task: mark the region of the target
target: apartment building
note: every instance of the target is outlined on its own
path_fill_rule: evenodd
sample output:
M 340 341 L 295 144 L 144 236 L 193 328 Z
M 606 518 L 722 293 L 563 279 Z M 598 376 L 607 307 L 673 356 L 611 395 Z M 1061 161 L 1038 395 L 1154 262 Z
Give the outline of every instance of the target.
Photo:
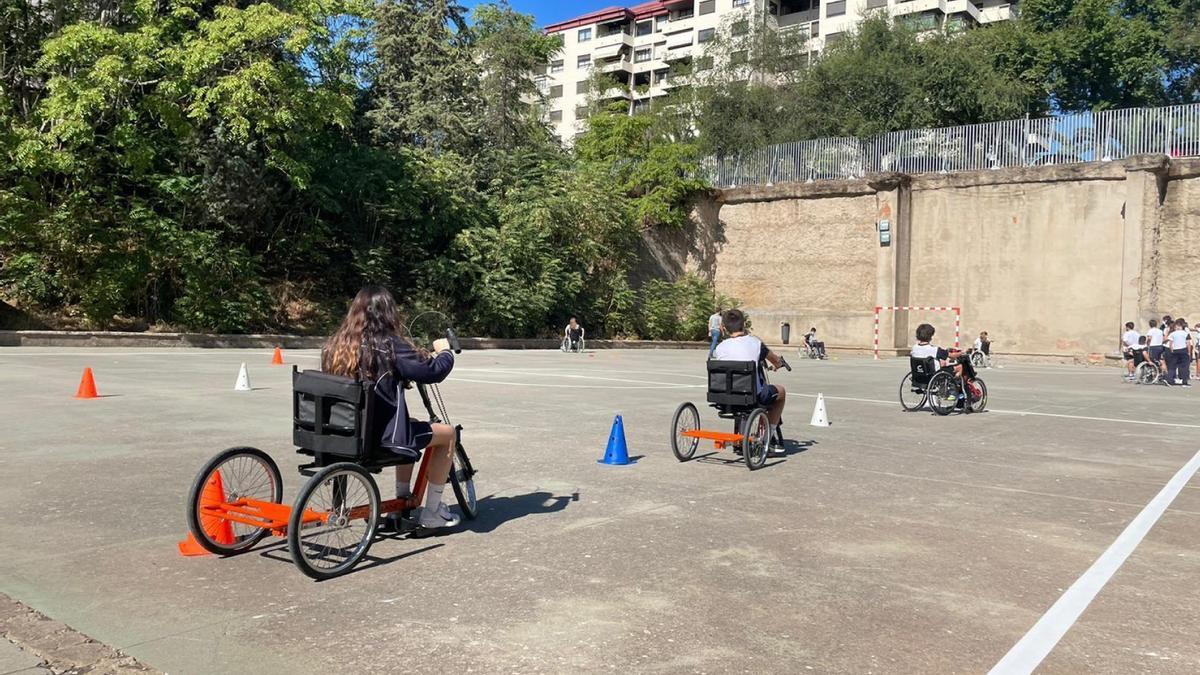
M 569 142 L 586 128 L 588 82 L 596 69 L 611 76 L 619 84 L 602 94 L 604 99 L 627 103 L 631 113 L 649 106 L 655 98 L 666 96 L 678 80 L 672 82 L 672 67 L 703 55 L 704 46 L 719 30 L 736 29 L 744 21 L 759 20 L 771 27 L 804 31 L 814 53 L 841 38 L 871 11 L 884 11 L 924 28 L 970 26 L 1011 19 L 1018 0 L 653 0 L 630 7 L 610 7 L 545 27 L 547 34 L 562 36 L 562 49 L 538 81 L 549 102 L 547 116 L 561 138 Z

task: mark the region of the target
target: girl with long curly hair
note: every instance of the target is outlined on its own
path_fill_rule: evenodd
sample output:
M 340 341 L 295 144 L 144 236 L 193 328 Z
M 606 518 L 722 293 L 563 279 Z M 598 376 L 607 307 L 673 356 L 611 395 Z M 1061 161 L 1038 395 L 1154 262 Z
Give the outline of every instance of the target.
M 401 332 L 402 321 L 392 294 L 383 286 L 370 285 L 358 292 L 340 326 L 325 344 L 322 353 L 322 370 L 328 373 L 375 384 L 376 414 L 389 420 L 380 439 L 381 446 L 399 454 L 415 457 L 423 450 L 432 454 L 429 461 L 425 502 L 419 518 L 419 525 L 430 529 L 457 525 L 461 520 L 440 501 L 452 462 L 452 451 L 456 444 L 455 429 L 447 424 L 432 424 L 409 417 L 404 392 L 408 383 L 439 383 L 446 379 L 454 365 L 454 357 L 445 339 L 435 341 L 433 355 L 418 347 Z M 396 466 L 396 493 L 398 498 L 412 496 L 410 484 L 413 463 Z

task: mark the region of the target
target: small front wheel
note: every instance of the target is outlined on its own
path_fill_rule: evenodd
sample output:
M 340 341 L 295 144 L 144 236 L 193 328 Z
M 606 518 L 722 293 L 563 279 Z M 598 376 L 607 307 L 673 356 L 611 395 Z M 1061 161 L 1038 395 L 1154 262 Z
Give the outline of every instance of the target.
M 692 458 L 698 446 L 699 439 L 693 436 L 687 436 L 684 432 L 699 430 L 699 416 L 695 405 L 690 402 L 685 402 L 678 407 L 672 419 L 671 446 L 673 453 L 680 462 L 686 461 Z
M 449 476 L 449 480 L 463 516 L 470 521 L 478 516 L 478 508 L 475 484 L 473 478 L 475 472 L 462 444 L 458 443 L 452 457 L 452 464 Z
M 935 413 L 943 416 L 948 415 L 956 409 L 959 399 L 959 388 L 952 373 L 944 371 L 939 371 L 931 378 L 927 388 L 928 398 L 928 403 Z
M 914 411 L 918 410 L 924 406 L 928 395 L 926 387 L 919 387 L 912 381 L 912 373 L 910 372 L 904 376 L 900 385 L 899 394 L 899 398 L 903 409 L 907 411 Z
M 268 534 L 267 530 L 252 525 L 234 522 L 206 512 L 203 506 L 214 501 L 231 503 L 244 499 L 273 503 L 282 503 L 282 478 L 276 462 L 262 450 L 249 447 L 234 447 L 217 454 L 204 465 L 189 490 L 186 519 L 191 535 L 204 549 L 216 555 L 230 555 L 247 551 Z
M 743 457 L 749 469 L 754 470 L 761 468 L 766 462 L 770 441 L 770 426 L 765 410 L 757 409 L 750 414 L 745 423 L 740 427 L 743 435 Z
M 372 543 L 380 508 L 380 499 L 377 486 L 365 469 L 353 463 L 341 462 L 329 466 L 316 473 L 302 488 L 296 499 L 288 524 L 288 547 L 294 563 L 302 572 L 313 579 L 322 580 L 338 576 L 351 570 L 368 551 Z

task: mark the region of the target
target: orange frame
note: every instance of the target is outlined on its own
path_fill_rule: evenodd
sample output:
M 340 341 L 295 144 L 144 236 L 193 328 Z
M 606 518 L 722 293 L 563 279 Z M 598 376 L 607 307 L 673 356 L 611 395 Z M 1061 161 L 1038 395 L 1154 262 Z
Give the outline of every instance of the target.
M 679 435 L 700 439 L 712 440 L 716 449 L 723 449 L 733 444 L 743 442 L 743 434 L 698 429 L 684 431 Z
M 242 524 L 269 530 L 273 536 L 285 537 L 293 508 L 289 505 L 250 499 L 239 499 L 232 502 L 222 502 L 215 504 L 205 504 L 200 507 L 201 516 Z M 428 466 L 431 454 L 424 452 L 414 484 L 412 496 L 381 501 L 379 511 L 380 516 L 416 507 L 420 504 L 426 490 Z M 306 510 L 301 521 L 302 525 L 325 522 L 330 518 L 328 513 Z M 361 505 L 350 509 L 349 520 L 364 519 L 369 515 L 369 505 Z

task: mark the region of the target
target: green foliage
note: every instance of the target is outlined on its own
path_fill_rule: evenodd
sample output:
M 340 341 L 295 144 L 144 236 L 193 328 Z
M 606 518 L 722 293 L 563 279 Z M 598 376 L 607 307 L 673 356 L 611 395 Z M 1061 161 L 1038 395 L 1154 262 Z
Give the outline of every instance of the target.
M 736 300 L 714 292 L 709 282 L 694 274 L 687 274 L 674 281 L 654 280 L 647 283 L 641 291 L 641 310 L 640 317 L 641 333 L 646 339 L 665 340 L 705 340 L 707 333 L 708 318 L 718 307 L 729 308 L 736 306 Z

